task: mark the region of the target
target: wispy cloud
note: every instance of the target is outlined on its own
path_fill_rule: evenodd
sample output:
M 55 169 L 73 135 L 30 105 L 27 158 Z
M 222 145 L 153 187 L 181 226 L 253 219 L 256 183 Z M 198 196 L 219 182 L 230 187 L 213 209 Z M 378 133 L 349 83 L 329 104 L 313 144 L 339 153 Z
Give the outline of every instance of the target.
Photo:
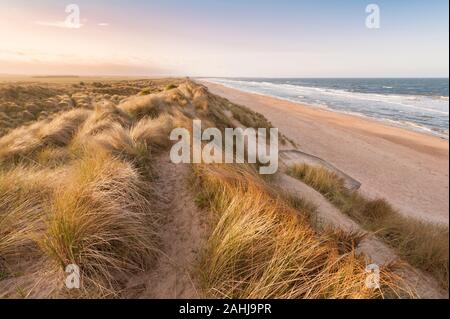
M 102 27 L 106 27 L 110 25 L 111 24 L 104 22 L 100 22 L 102 23 L 98 23 L 97 25 Z
M 82 28 L 83 24 L 78 24 L 68 23 L 64 21 L 36 21 L 35 23 L 38 25 L 42 26 L 51 27 L 61 28 L 74 29 Z

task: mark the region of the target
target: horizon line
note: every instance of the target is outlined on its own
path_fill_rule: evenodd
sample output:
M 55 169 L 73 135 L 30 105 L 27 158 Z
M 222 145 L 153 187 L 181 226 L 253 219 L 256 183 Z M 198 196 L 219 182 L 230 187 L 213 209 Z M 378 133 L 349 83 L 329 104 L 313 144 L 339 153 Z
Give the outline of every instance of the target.
M 238 79 L 445 79 L 449 80 L 449 75 L 445 76 L 373 76 L 210 76 L 175 75 L 173 74 L 156 74 L 152 75 L 144 74 L 132 74 L 128 75 L 118 74 L 92 74 L 88 75 L 76 74 L 45 74 L 41 73 L 31 74 L 24 74 L 0 73 L 0 76 L 23 77 L 59 78 L 80 77 L 78 78 L 87 77 L 141 77 L 150 78 L 155 77 L 162 78 L 166 77 L 179 78 L 208 79 L 215 78 Z

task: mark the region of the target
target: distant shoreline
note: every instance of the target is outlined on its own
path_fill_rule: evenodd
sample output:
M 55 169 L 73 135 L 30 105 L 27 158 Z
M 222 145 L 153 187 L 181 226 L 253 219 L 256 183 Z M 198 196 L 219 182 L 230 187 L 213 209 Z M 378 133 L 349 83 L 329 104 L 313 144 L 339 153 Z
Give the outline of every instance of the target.
M 316 109 L 323 109 L 331 112 L 353 116 L 368 120 L 372 120 L 384 125 L 400 128 L 447 140 L 449 139 L 448 128 L 441 130 L 441 128 L 433 125 L 431 121 L 429 125 L 421 124 L 420 125 L 412 120 L 407 120 L 400 117 L 393 119 L 393 115 L 383 117 L 372 111 L 366 114 L 371 108 L 355 110 L 345 106 L 347 101 L 341 102 L 339 107 L 330 106 L 325 102 L 320 103 L 318 100 L 314 103 L 306 101 L 302 101 L 286 96 L 282 96 L 286 93 L 279 94 L 271 93 L 269 89 L 265 92 L 260 92 L 264 86 L 253 89 L 245 87 L 241 88 L 231 84 L 214 81 L 214 77 L 211 82 L 209 78 L 198 78 L 197 81 L 203 81 L 220 85 L 229 88 L 252 94 L 270 97 L 299 104 L 308 107 Z M 376 99 L 375 95 L 379 94 L 384 97 L 383 93 L 375 93 L 350 91 L 349 94 L 356 94 L 358 95 L 373 94 Z M 265 78 L 255 79 L 256 82 L 248 82 L 252 85 L 254 83 L 265 83 Z M 311 90 L 329 90 L 325 87 L 310 87 Z M 388 97 L 392 96 L 402 96 L 403 94 L 393 92 L 385 96 Z M 278 80 L 316 80 L 318 79 L 275 79 Z M 432 112 L 440 113 L 440 111 L 431 109 Z M 435 96 L 429 96 L 423 95 L 427 98 L 432 98 Z M 331 80 L 326 78 L 321 78 L 319 80 Z M 443 100 L 448 102 L 448 97 L 445 97 Z M 356 95 L 355 100 L 356 101 L 360 98 Z M 235 80 L 241 82 L 242 78 Z M 356 80 L 348 78 L 343 80 Z M 369 78 L 365 80 L 373 80 L 375 79 Z M 327 96 L 327 94 L 323 95 L 319 94 L 319 96 Z M 280 83 L 273 84 L 282 86 Z M 307 90 L 307 87 L 300 87 Z M 295 88 L 295 84 L 290 85 Z M 252 78 L 248 78 L 247 80 L 252 80 Z M 269 84 L 272 84 L 268 78 Z M 438 120 L 439 118 L 434 119 L 434 121 Z M 384 107 L 381 104 L 381 109 Z M 291 83 L 285 83 L 286 85 Z M 371 99 L 371 101 L 377 101 Z M 446 117 L 442 115 L 440 117 Z M 408 97 L 408 95 L 403 96 Z

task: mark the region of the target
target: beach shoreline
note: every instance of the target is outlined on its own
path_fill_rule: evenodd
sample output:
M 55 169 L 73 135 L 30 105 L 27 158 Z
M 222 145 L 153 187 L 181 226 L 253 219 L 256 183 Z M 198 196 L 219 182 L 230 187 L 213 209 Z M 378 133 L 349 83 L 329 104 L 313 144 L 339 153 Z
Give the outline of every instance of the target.
M 361 89 L 359 91 L 344 87 L 330 89 L 326 86 L 339 85 L 335 83 L 322 83 L 323 87 L 313 87 L 294 84 L 287 80 L 282 84 L 275 81 L 258 82 L 234 80 L 229 81 L 212 78 L 199 78 L 196 80 L 222 85 L 227 88 L 239 90 L 247 93 L 266 96 L 298 104 L 316 109 L 322 109 L 343 114 L 359 117 L 380 123 L 385 125 L 397 127 L 449 140 L 448 129 L 448 96 L 426 95 L 421 95 L 417 92 L 400 93 L 401 89 L 397 92 L 388 93 L 377 91 L 373 88 L 367 90 Z M 344 94 L 348 99 L 337 101 L 329 96 L 342 98 Z M 430 85 L 429 92 L 437 95 L 436 89 Z M 435 105 L 435 100 L 447 101 L 443 104 Z M 352 79 L 352 85 L 357 85 L 356 79 Z M 414 101 L 421 101 L 421 104 L 414 105 Z M 415 114 L 414 110 L 420 110 L 421 114 Z M 273 87 L 273 91 L 267 90 L 268 86 Z M 367 88 L 368 83 L 360 85 Z M 360 79 L 363 82 L 368 79 Z M 391 106 L 396 105 L 399 109 Z M 246 85 L 251 82 L 251 86 Z M 446 122 L 443 116 L 447 118 Z M 412 79 L 404 79 L 407 81 Z M 285 86 L 289 86 L 288 90 Z M 421 99 L 428 99 L 427 101 Z
M 449 146 L 448 140 L 432 135 L 388 124 L 375 119 L 323 109 L 265 95 L 246 92 L 203 80 L 197 81 L 208 87 L 211 92 L 226 98 L 232 102 L 243 105 L 266 116 L 280 131 L 295 142 L 301 150 L 323 158 L 362 183 L 361 192 L 370 198 L 385 198 L 403 214 L 423 219 L 430 222 L 448 224 L 449 218 L 448 180 Z

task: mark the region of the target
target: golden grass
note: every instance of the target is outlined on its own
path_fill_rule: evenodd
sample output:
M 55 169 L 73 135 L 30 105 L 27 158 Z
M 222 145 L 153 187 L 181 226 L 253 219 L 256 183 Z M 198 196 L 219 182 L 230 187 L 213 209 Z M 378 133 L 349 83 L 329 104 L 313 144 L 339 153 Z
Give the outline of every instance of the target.
M 61 104 L 56 108 L 50 100 L 59 94 L 63 93 L 62 88 L 53 88 L 46 85 L 26 84 L 19 85 L 9 84 L 4 84 L 0 83 L 0 136 L 17 127 L 36 120 L 42 117 L 54 114 L 63 110 L 67 110 L 69 106 Z
M 355 250 L 363 239 L 368 235 L 362 232 L 342 230 L 343 229 L 338 229 L 331 227 L 326 227 L 322 231 L 324 237 L 328 238 L 334 243 L 336 243 L 339 251 L 342 254 L 351 252 Z
M 173 84 L 168 84 L 165 88 L 166 91 L 174 89 L 178 87 L 177 85 Z
M 19 166 L 7 172 L 0 172 L 0 272 L 6 273 L 13 270 L 13 266 L 20 265 L 22 260 L 26 261 L 38 255 L 38 246 L 35 241 L 36 236 L 43 227 L 43 217 L 46 213 L 46 204 L 50 201 L 52 191 L 59 183 L 64 173 L 59 170 L 45 170 Z
M 152 156 L 157 154 L 166 149 L 170 144 L 169 135 L 174 123 L 173 117 L 168 115 L 162 115 L 155 119 L 145 118 L 137 122 L 129 128 L 124 127 L 117 123 L 113 123 L 109 124 L 107 129 L 79 145 L 85 149 L 81 152 L 89 153 L 94 151 L 99 148 L 107 151 L 114 156 L 133 163 L 140 173 L 151 179 L 153 175 L 152 168 Z
M 63 147 L 47 147 L 38 152 L 37 152 L 34 158 L 35 162 L 33 162 L 39 166 L 49 168 L 56 168 L 64 165 L 68 163 L 74 159 L 72 155 L 67 148 Z
M 382 274 L 383 290 L 373 290 L 365 287 L 365 263 L 353 250 L 342 252 L 335 241 L 314 231 L 309 224 L 307 217 L 300 215 L 280 198 L 271 194 L 264 183 L 251 169 L 229 165 L 222 166 L 198 165 L 193 168 L 199 185 L 199 202 L 213 210 L 212 233 L 208 241 L 200 267 L 200 277 L 203 288 L 207 296 L 225 298 L 376 298 L 384 296 L 385 288 L 389 287 L 390 293 L 399 289 L 391 280 L 399 278 L 387 272 Z
M 42 140 L 43 145 L 66 146 L 70 141 L 73 135 L 81 124 L 87 119 L 90 114 L 90 111 L 82 109 L 75 109 L 62 114 L 56 118 L 46 125 L 44 125 L 38 133 L 38 138 Z
M 3 164 L 9 161 L 15 162 L 20 159 L 20 157 L 36 149 L 41 145 L 41 141 L 39 139 L 36 134 L 40 129 L 43 124 L 42 122 L 38 122 L 26 127 L 20 127 L 12 131 L 8 134 L 0 138 L 0 163 Z
M 216 123 L 218 123 L 224 127 L 234 127 L 233 123 L 229 117 L 223 111 L 229 111 L 232 117 L 245 127 L 252 128 L 264 128 L 268 129 L 273 128 L 272 123 L 263 115 L 253 111 L 249 108 L 245 106 L 234 104 L 223 98 L 218 96 L 214 96 L 207 92 L 202 92 L 205 102 L 202 102 L 208 105 L 208 118 L 214 119 Z M 280 142 L 284 145 L 288 141 L 294 146 L 296 146 L 294 142 L 282 134 L 280 132 L 279 137 Z
M 102 132 L 110 127 L 112 123 L 116 123 L 121 125 L 126 126 L 130 125 L 130 119 L 127 114 L 115 106 L 108 103 L 102 104 L 97 104 L 94 108 L 93 112 L 85 122 L 77 133 L 78 137 L 90 137 Z
M 141 177 L 131 165 L 113 158 L 106 153 L 84 158 L 72 167 L 68 176 L 69 184 L 56 191 L 50 209 L 45 234 L 39 243 L 42 249 L 62 272 L 67 264 L 75 264 L 79 266 L 85 279 L 84 285 L 85 289 L 94 287 L 103 293 L 115 293 L 118 286 L 116 279 L 121 274 L 129 274 L 134 271 L 142 270 L 155 259 L 157 252 L 157 233 L 159 218 L 150 208 L 149 200 L 153 190 L 139 178 Z
M 260 128 L 270 128 L 274 126 L 263 116 L 259 113 L 255 112 L 244 106 L 228 103 L 227 105 L 229 110 L 232 112 L 234 118 L 247 127 Z
M 152 208 L 152 202 L 157 196 L 151 185 L 152 156 L 169 146 L 169 134 L 173 124 L 180 120 L 166 114 L 154 119 L 146 118 L 134 122 L 129 115 L 109 102 L 95 105 L 93 110 L 77 109 L 60 114 L 52 120 L 39 121 L 28 126 L 15 129 L 0 139 L 0 170 L 0 277 L 9 279 L 2 288 L 1 296 L 64 297 L 118 297 L 129 274 L 148 269 L 158 256 L 158 228 L 160 224 L 160 213 Z M 64 287 L 65 267 L 73 263 L 80 267 L 83 281 L 81 290 L 69 293 Z M 43 270 L 37 270 L 37 264 Z
M 104 151 L 98 150 L 95 155 L 86 156 L 67 167 L 49 170 L 40 168 L 18 167 L 0 174 L 0 272 L 3 278 L 14 277 L 17 271 L 28 271 L 30 260 L 34 260 L 34 264 L 41 263 L 45 271 L 36 273 L 22 287 L 25 296 L 29 294 L 38 297 L 65 296 L 63 284 L 65 266 L 73 263 L 80 266 L 83 278 L 83 287 L 71 297 L 117 297 L 121 288 L 120 278 L 134 272 L 145 269 L 154 261 L 158 252 L 158 229 L 160 221 L 159 213 L 152 210 L 150 200 L 154 199 L 154 191 L 131 164 L 113 157 Z M 19 289 L 14 286 L 12 291 L 5 290 L 2 294 L 14 295 L 14 290 Z M 17 282 L 22 282 L 19 275 Z
M 286 203 L 295 210 L 301 213 L 305 217 L 306 217 L 308 221 L 312 228 L 316 230 L 322 230 L 322 225 L 321 221 L 318 216 L 317 211 L 317 206 L 313 203 L 302 197 L 297 196 L 285 191 L 278 190 L 278 194 L 280 194 Z
M 132 95 L 137 94 L 145 88 L 149 94 L 163 92 L 168 85 L 177 85 L 183 81 L 182 79 L 148 79 L 116 78 L 44 77 L 8 77 L 3 80 L 11 83 L 4 83 L 0 79 L 0 136 L 4 135 L 17 127 L 28 124 L 33 121 L 47 119 L 53 117 L 58 113 L 69 110 L 74 107 L 91 109 L 97 101 L 108 100 L 117 104 L 122 100 Z
M 8 134 L 0 138 L 0 163 L 13 162 L 17 162 L 22 160 L 26 160 L 32 157 L 34 153 L 48 146 L 66 146 L 71 140 L 79 126 L 86 120 L 90 113 L 90 111 L 82 109 L 76 109 L 62 114 L 51 121 L 40 121 L 32 124 L 26 127 L 20 127 L 12 131 Z
M 186 106 L 189 102 L 184 94 L 183 94 L 177 89 L 173 89 L 168 91 L 160 93 L 140 96 L 134 96 L 119 104 L 118 108 L 129 115 L 136 120 L 139 120 L 146 117 L 155 118 L 161 114 L 170 112 L 172 108 L 178 108 Z
M 345 189 L 343 180 L 333 173 L 323 168 L 302 164 L 288 167 L 288 174 L 301 180 L 320 192 L 343 212 L 358 222 L 364 229 L 374 232 L 388 244 L 392 247 L 407 261 L 414 266 L 430 273 L 439 281 L 444 288 L 448 290 L 449 270 L 449 239 L 448 227 L 441 225 L 430 223 L 420 220 L 403 216 L 383 199 L 370 200 L 355 192 L 351 192 Z
M 131 127 L 130 131 L 130 135 L 134 141 L 145 144 L 145 145 L 149 146 L 156 151 L 160 151 L 165 149 L 171 144 L 169 139 L 170 133 L 174 126 L 174 120 L 172 116 L 164 114 L 155 119 L 145 118 L 139 121 Z
M 144 96 L 136 97 L 131 98 L 125 102 L 120 104 L 119 108 L 134 118 L 139 119 L 146 117 L 156 117 L 161 113 L 164 106 L 163 102 L 159 96 L 149 95 Z
M 321 193 L 326 195 L 328 197 L 332 198 L 333 195 L 344 191 L 343 183 L 336 174 L 333 173 L 324 168 L 311 166 L 304 164 L 297 164 L 289 167 L 287 173 L 290 175 L 303 181 Z

